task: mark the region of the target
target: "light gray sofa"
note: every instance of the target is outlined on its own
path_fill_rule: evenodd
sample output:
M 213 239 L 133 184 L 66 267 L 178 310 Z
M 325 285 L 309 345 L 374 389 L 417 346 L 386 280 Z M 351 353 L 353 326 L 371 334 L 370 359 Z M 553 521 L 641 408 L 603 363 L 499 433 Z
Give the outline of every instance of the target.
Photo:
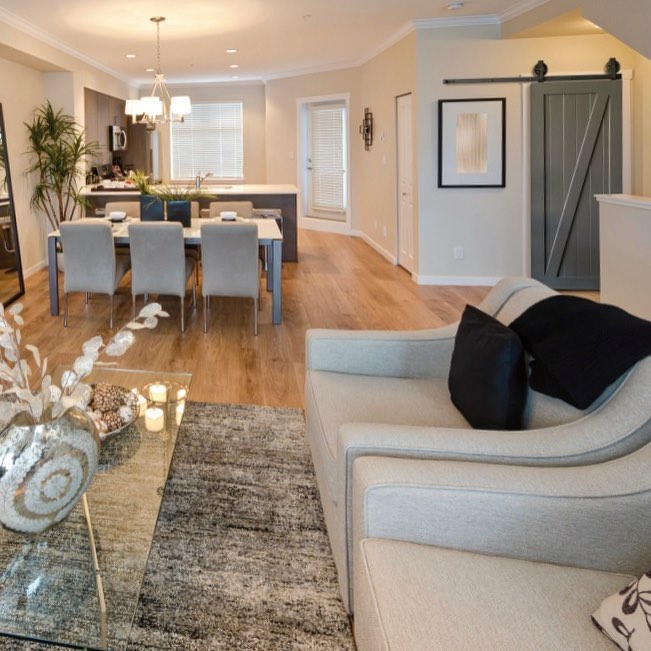
M 589 466 L 547 468 L 450 461 L 406 459 L 367 456 L 355 459 L 353 473 L 355 637 L 358 651 L 428 651 L 486 649 L 505 651 L 612 651 L 617 648 L 590 620 L 602 601 L 651 568 L 651 443 L 625 457 Z
M 602 394 L 586 411 L 580 411 L 561 401 L 529 390 L 523 431 L 485 431 L 472 429 L 450 400 L 447 381 L 457 324 L 433 330 L 396 332 L 374 331 L 309 330 L 306 339 L 305 407 L 307 431 L 328 532 L 337 570 L 342 597 L 349 612 L 353 610 L 352 476 L 354 460 L 366 456 L 403 457 L 456 460 L 537 466 L 564 466 L 597 463 L 622 456 L 645 445 L 651 438 L 651 402 L 648 398 L 651 381 L 651 357 L 644 360 Z M 508 277 L 496 284 L 479 307 L 507 325 L 532 304 L 556 293 L 533 279 Z

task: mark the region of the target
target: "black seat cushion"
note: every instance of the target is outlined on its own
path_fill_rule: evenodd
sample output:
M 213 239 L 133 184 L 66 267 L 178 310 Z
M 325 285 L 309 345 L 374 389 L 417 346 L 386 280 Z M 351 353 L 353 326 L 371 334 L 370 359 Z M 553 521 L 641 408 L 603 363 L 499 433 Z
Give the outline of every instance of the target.
M 517 334 L 491 316 L 469 305 L 464 310 L 457 332 L 448 381 L 452 402 L 474 428 L 512 430 L 521 428 L 527 389 L 526 369 L 523 346 Z
M 562 399 L 580 409 L 586 409 L 611 384 L 641 359 L 651 354 L 651 322 L 636 317 L 616 306 L 598 303 L 581 297 L 558 295 L 543 300 L 530 307 L 511 323 L 510 327 L 519 334 L 525 348 L 533 357 L 529 382 L 532 389 Z

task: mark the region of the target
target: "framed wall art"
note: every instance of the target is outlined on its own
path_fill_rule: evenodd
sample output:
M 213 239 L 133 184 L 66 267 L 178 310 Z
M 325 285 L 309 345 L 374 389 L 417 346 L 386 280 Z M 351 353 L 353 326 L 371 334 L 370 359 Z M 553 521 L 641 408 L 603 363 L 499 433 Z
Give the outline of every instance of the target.
M 477 187 L 481 188 L 494 187 L 505 187 L 505 136 L 506 98 L 484 98 L 476 99 L 438 100 L 438 187 L 445 188 Z

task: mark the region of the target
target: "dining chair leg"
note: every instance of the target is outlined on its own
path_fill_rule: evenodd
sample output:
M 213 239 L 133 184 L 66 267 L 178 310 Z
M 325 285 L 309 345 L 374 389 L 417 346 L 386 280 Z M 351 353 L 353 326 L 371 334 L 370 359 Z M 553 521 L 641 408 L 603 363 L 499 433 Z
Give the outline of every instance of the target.
M 192 280 L 192 308 L 196 310 L 196 288 L 197 286 L 196 281 L 196 277 L 197 276 L 193 275 Z
M 136 295 L 134 294 L 132 294 L 132 319 L 135 320 L 136 318 Z
M 114 322 L 113 315 L 113 307 L 114 297 L 111 293 L 111 295 L 109 295 L 109 307 L 110 311 L 109 322 L 109 328 L 112 329 L 113 327 Z
M 206 333 L 207 331 L 208 313 L 208 309 L 209 297 L 204 296 L 203 299 L 203 332 Z
M 184 296 L 181 296 L 180 299 L 181 307 L 180 328 L 182 333 L 183 333 L 185 329 L 184 310 Z
M 90 294 L 89 292 L 85 292 L 85 304 L 88 305 L 90 301 Z
M 258 299 L 254 297 L 254 335 L 257 336 L 258 334 Z
M 68 323 L 68 294 L 64 292 L 64 327 L 67 327 Z

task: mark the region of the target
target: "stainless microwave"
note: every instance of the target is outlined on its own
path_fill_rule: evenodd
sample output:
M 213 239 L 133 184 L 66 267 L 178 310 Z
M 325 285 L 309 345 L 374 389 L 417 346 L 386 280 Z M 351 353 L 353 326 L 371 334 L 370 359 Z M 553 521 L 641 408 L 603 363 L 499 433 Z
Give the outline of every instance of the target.
M 126 130 L 119 126 L 115 125 L 111 125 L 109 128 L 109 136 L 110 150 L 114 152 L 117 151 L 123 151 L 127 149 L 127 134 Z

